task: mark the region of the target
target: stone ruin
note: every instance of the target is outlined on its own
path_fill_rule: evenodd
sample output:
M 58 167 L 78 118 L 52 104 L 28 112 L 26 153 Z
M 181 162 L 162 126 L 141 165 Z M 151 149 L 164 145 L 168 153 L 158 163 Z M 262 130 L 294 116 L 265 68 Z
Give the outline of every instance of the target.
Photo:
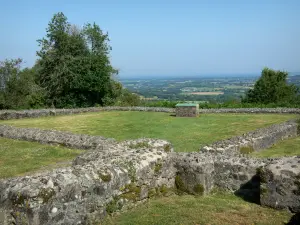
M 176 117 L 197 117 L 199 114 L 199 104 L 185 103 L 180 103 L 176 105 Z
M 59 144 L 74 148 L 86 149 L 86 151 L 74 159 L 71 166 L 25 176 L 0 180 L 0 219 L 0 224 L 62 224 L 66 225 L 77 224 L 94 224 L 100 221 L 108 214 L 131 208 L 146 201 L 153 196 L 166 196 L 173 193 L 183 192 L 196 195 L 208 194 L 215 188 L 228 190 L 245 199 L 259 204 L 277 209 L 285 209 L 295 213 L 300 213 L 300 156 L 271 159 L 257 159 L 241 154 L 241 149 L 246 146 L 255 151 L 259 151 L 281 140 L 297 136 L 298 124 L 294 121 L 290 121 L 258 130 L 240 136 L 217 142 L 199 149 L 199 152 L 185 153 L 174 153 L 171 143 L 163 140 L 149 139 L 130 140 L 121 142 L 97 136 L 81 135 L 57 131 L 28 128 L 17 128 L 9 126 L 0 126 L 0 136 L 15 139 L 40 142 L 46 144 Z

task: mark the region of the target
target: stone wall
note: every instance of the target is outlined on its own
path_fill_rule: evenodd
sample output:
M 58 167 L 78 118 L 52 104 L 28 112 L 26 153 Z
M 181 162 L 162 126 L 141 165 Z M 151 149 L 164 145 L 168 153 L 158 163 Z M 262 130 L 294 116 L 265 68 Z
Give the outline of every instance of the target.
M 107 151 L 101 148 L 97 148 L 88 151 L 75 159 L 71 167 L 53 170 L 48 172 L 38 173 L 30 176 L 0 180 L 0 210 L 5 218 L 4 224 L 30 224 L 34 225 L 43 224 L 95 224 L 108 213 L 114 212 L 126 207 L 130 207 L 152 196 L 159 195 L 167 195 L 169 188 L 174 186 L 175 171 L 166 150 L 173 151 L 169 143 L 165 141 L 146 139 L 141 140 L 129 141 L 107 146 Z
M 29 110 L 0 110 L 0 120 L 14 119 L 29 118 L 33 118 L 46 116 L 63 115 L 83 113 L 90 112 L 113 111 L 137 111 L 154 112 L 158 112 L 175 113 L 177 109 L 173 108 L 153 107 L 122 107 L 115 106 L 111 107 L 94 107 L 88 108 L 66 109 L 51 109 Z M 240 108 L 236 109 L 199 109 L 199 113 L 279 113 L 298 114 L 300 113 L 300 109 L 296 108 Z
M 224 152 L 227 154 L 238 154 L 243 153 L 243 149 L 250 151 L 260 151 L 264 149 L 268 148 L 280 141 L 298 136 L 298 124 L 295 120 L 291 120 L 280 124 L 275 124 L 268 127 L 257 129 L 253 131 L 244 134 L 240 136 L 236 136 L 225 140 L 218 141 L 210 145 L 202 147 L 199 151 L 205 152 L 209 151 L 220 152 Z
M 63 115 L 75 114 L 92 112 L 111 111 L 135 111 L 156 112 L 161 112 L 174 113 L 175 109 L 174 108 L 152 107 L 123 107 L 114 106 L 110 107 L 93 107 L 87 108 L 65 109 L 51 109 L 29 110 L 0 110 L 0 120 L 16 119 L 27 118 L 32 118 L 48 116 Z
M 0 218 L 5 217 L 5 224 L 86 224 L 92 224 L 103 218 L 106 214 L 133 207 L 154 196 L 168 195 L 172 192 L 185 192 L 197 195 L 207 194 L 215 188 L 226 189 L 246 199 L 270 207 L 289 210 L 293 212 L 300 212 L 300 157 L 290 157 L 275 159 L 256 159 L 239 153 L 242 146 L 250 146 L 255 150 L 261 150 L 283 139 L 297 136 L 297 123 L 293 120 L 278 125 L 274 125 L 204 147 L 199 152 L 187 153 L 174 153 L 171 144 L 166 141 L 153 139 L 141 139 L 118 142 L 114 140 L 96 136 L 80 135 L 58 131 L 29 128 L 18 128 L 4 125 L 0 127 L 0 136 L 4 137 L 50 144 L 59 144 L 74 148 L 86 149 L 85 153 L 73 160 L 72 166 L 26 176 L 0 180 Z
M 44 144 L 56 144 L 66 146 L 72 148 L 83 149 L 106 148 L 116 141 L 112 138 L 106 138 L 99 136 L 94 136 L 79 134 L 74 134 L 72 133 L 53 130 L 44 130 L 36 128 L 19 128 L 11 126 L 5 125 L 0 125 L 0 137 L 10 138 L 13 139 L 38 142 Z
M 218 109 L 200 109 L 200 113 L 248 113 L 246 114 L 253 113 L 279 113 L 294 114 L 298 114 L 300 113 L 300 109 L 298 108 L 222 108 Z
M 195 106 L 176 106 L 176 116 L 179 117 L 197 117 L 199 113 L 199 109 Z

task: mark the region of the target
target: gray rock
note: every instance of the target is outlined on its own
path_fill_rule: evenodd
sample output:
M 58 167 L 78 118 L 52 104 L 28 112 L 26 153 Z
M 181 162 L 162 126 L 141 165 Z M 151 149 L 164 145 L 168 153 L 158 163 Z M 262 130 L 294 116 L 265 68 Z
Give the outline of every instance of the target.
M 290 158 L 285 158 L 279 159 L 267 165 L 259 170 L 260 180 L 261 180 L 260 191 L 260 200 L 261 204 L 267 206 L 278 209 L 287 209 L 293 212 L 300 212 L 300 168 L 293 167 L 294 164 L 300 164 L 300 157 L 292 157 Z

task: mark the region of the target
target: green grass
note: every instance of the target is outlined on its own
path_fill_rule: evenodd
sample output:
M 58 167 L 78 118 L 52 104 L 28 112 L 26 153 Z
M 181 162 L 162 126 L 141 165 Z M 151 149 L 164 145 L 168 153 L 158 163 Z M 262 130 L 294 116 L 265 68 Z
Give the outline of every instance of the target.
M 289 156 L 300 155 L 300 137 L 297 137 L 295 138 L 284 140 L 276 144 L 270 148 L 263 150 L 259 152 L 255 152 L 251 154 L 252 156 L 264 158 L 267 157 L 276 157 Z
M 250 225 L 254 224 L 267 225 L 277 225 L 287 223 L 292 216 L 290 213 L 262 207 L 253 203 L 249 203 L 231 194 L 214 194 L 207 196 L 201 197 L 187 196 L 189 195 L 179 196 L 175 196 L 159 198 L 150 200 L 147 204 L 139 206 L 139 207 L 114 217 L 109 217 L 100 225 L 134 225 L 138 224 L 147 225 L 198 225 L 202 224 L 227 225 Z
M 37 143 L 0 138 L 0 178 L 4 178 L 22 175 L 35 171 L 48 169 L 66 165 L 68 161 L 73 159 L 83 151 L 54 146 L 44 145 Z
M 148 112 L 129 112 L 111 111 L 109 112 L 91 113 L 52 117 L 48 117 L 29 119 L 13 120 L 1 121 L 0 124 L 7 124 L 20 127 L 36 127 L 46 129 L 53 129 L 83 134 L 98 135 L 115 138 L 119 140 L 134 139 L 144 137 L 164 139 L 170 141 L 174 146 L 176 151 L 180 152 L 197 151 L 199 147 L 213 142 L 219 140 L 229 138 L 236 135 L 240 135 L 247 132 L 276 123 L 280 123 L 292 118 L 296 118 L 296 115 L 264 114 L 202 114 L 197 118 L 180 118 L 172 116 L 168 113 Z

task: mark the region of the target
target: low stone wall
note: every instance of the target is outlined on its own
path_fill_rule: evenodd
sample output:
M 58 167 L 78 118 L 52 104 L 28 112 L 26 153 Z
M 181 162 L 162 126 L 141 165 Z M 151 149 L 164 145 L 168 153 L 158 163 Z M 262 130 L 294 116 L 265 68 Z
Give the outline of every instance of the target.
M 258 129 L 244 134 L 240 136 L 236 136 L 225 140 L 218 141 L 210 145 L 202 147 L 199 151 L 206 152 L 210 151 L 219 152 L 223 152 L 227 154 L 239 154 L 243 153 L 242 148 L 246 148 L 246 150 L 251 151 L 259 151 L 270 147 L 280 141 L 298 136 L 298 124 L 295 120 L 291 120 L 280 124 L 275 124 L 268 127 Z
M 165 150 L 172 151 L 169 142 L 148 139 L 144 140 L 131 141 L 108 146 L 109 151 L 104 151 L 100 148 L 89 151 L 85 154 L 80 156 L 73 162 L 73 166 L 61 169 L 56 169 L 51 171 L 24 177 L 0 180 L 0 211 L 5 219 L 4 224 L 30 224 L 34 225 L 47 224 L 62 224 L 66 225 L 70 224 L 95 224 L 108 213 L 114 212 L 126 207 L 130 207 L 152 196 L 159 195 L 166 195 L 170 187 L 174 186 L 175 171 L 169 158 Z M 140 147 L 142 144 L 148 147 Z
M 177 109 L 173 108 L 153 107 L 123 107 L 114 106 L 110 107 L 92 107 L 88 108 L 66 109 L 51 109 L 29 110 L 0 110 L 0 120 L 16 119 L 27 118 L 32 118 L 48 116 L 63 115 L 76 114 L 90 112 L 113 111 L 135 111 L 154 112 L 158 112 L 175 113 Z M 247 108 L 227 109 L 199 109 L 199 113 L 279 113 L 296 114 L 300 114 L 300 109 L 296 108 Z
M 219 109 L 199 109 L 200 113 L 275 113 L 292 114 L 298 114 L 300 113 L 300 109 L 298 108 L 221 108 Z
M 156 112 L 161 112 L 174 113 L 175 109 L 171 108 L 153 107 L 122 107 L 115 106 L 111 107 L 93 107 L 87 108 L 65 109 L 51 109 L 29 110 L 0 110 L 0 120 L 16 119 L 27 118 L 32 118 L 48 116 L 63 115 L 75 114 L 91 112 L 112 111 L 135 111 Z
M 177 106 L 176 109 L 176 116 L 179 117 L 197 117 L 199 113 L 198 109 L 196 108 L 198 107 L 190 106 Z
M 112 144 L 116 141 L 112 138 L 106 138 L 99 136 L 92 136 L 88 135 L 76 134 L 54 130 L 44 130 L 36 128 L 19 128 L 11 126 L 5 125 L 0 125 L 0 137 L 2 137 L 20 140 L 31 141 L 38 142 L 44 144 L 56 144 L 78 149 L 88 149 L 101 148 L 103 149 Z
M 255 150 L 259 150 L 282 139 L 295 136 L 297 132 L 297 123 L 293 121 L 253 131 L 241 136 L 218 142 L 202 148 L 200 152 L 186 153 L 174 153 L 171 144 L 164 140 L 146 139 L 131 140 L 120 142 L 107 138 L 85 135 L 79 135 L 57 131 L 23 128 L 17 128 L 9 126 L 0 126 L 0 136 L 23 140 L 36 141 L 49 144 L 59 144 L 75 148 L 87 149 L 87 151 L 75 159 L 70 167 L 57 169 L 47 172 L 38 173 L 28 176 L 0 180 L 0 216 L 5 218 L 4 224 L 65 224 L 94 224 L 100 220 L 107 214 L 135 206 L 154 196 L 168 195 L 174 191 L 200 195 L 208 193 L 215 188 L 226 189 L 246 199 L 270 207 L 289 210 L 293 212 L 300 212 L 300 157 L 289 157 L 277 159 L 256 159 L 239 153 L 239 148 L 243 146 L 251 146 Z

